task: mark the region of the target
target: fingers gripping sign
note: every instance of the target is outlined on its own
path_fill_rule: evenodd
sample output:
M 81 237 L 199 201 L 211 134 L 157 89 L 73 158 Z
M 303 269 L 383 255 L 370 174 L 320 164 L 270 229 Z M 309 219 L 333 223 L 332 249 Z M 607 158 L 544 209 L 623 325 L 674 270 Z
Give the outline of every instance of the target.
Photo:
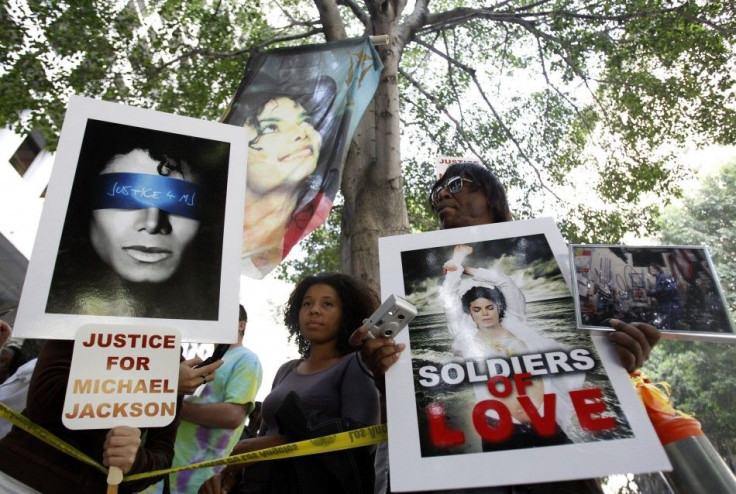
M 138 428 L 126 426 L 120 426 L 112 429 L 108 432 L 106 440 L 104 444 L 103 459 L 103 464 L 109 467 L 107 481 L 108 485 L 107 494 L 113 494 L 117 493 L 117 486 L 122 482 L 124 474 L 130 471 L 136 459 L 141 442 L 141 432 Z

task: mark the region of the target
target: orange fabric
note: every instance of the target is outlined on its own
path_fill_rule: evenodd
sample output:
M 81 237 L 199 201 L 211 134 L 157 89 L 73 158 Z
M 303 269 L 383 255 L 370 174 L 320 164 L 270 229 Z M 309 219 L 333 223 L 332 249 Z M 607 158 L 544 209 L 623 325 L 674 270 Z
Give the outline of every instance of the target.
M 666 445 L 675 441 L 689 437 L 704 436 L 699 422 L 695 418 L 677 410 L 672 405 L 670 399 L 670 386 L 666 383 L 654 383 L 639 370 L 630 375 L 632 382 L 644 404 L 648 415 L 662 444 Z

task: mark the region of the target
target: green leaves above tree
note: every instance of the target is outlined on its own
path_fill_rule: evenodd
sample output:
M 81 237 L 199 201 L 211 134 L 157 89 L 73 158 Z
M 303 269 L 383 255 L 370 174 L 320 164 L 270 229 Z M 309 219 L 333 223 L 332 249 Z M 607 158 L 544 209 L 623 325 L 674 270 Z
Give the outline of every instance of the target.
M 61 3 L 48 0 L 35 2 L 6 2 L 0 11 L 3 28 L 0 35 L 0 86 L 4 91 L 0 103 L 0 126 L 12 126 L 21 131 L 42 130 L 53 149 L 58 138 L 68 98 L 73 93 L 217 121 L 240 81 L 249 49 L 259 43 L 263 37 L 272 35 L 257 1 L 229 2 L 195 2 L 173 1 L 156 4 L 157 10 L 147 10 L 155 4 L 140 2 L 123 3 L 110 1 Z
M 662 243 L 672 245 L 707 245 L 712 257 L 732 313 L 736 315 L 736 193 L 736 161 L 732 161 L 713 175 L 705 178 L 699 191 L 684 198 L 682 207 L 670 206 L 664 210 L 658 221 Z

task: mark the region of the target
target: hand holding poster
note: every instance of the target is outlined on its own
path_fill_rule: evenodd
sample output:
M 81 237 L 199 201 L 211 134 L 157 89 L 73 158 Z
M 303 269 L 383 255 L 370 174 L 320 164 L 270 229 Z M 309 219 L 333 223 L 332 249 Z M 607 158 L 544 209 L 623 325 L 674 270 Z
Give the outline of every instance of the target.
M 626 374 L 618 364 L 608 343 L 581 333 L 575 327 L 574 306 L 566 280 L 569 275 L 566 248 L 552 220 L 532 220 L 380 239 L 382 291 L 403 295 L 418 307 L 418 317 L 395 340 L 407 344 L 408 350 L 386 376 L 392 491 L 421 490 L 519 484 L 594 477 L 612 473 L 640 472 L 667 469 L 669 464 Z

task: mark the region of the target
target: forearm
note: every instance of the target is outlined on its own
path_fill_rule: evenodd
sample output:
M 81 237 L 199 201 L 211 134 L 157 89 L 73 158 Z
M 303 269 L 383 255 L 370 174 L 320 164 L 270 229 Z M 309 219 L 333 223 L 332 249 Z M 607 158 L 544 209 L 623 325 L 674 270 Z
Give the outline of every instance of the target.
M 246 405 L 230 403 L 195 404 L 184 402 L 181 413 L 181 419 L 204 427 L 230 429 L 234 429 L 240 426 L 244 421 L 246 417 Z
M 286 437 L 281 435 L 272 435 L 270 436 L 264 436 L 242 440 L 236 444 L 230 456 L 232 456 L 270 448 L 288 443 Z

